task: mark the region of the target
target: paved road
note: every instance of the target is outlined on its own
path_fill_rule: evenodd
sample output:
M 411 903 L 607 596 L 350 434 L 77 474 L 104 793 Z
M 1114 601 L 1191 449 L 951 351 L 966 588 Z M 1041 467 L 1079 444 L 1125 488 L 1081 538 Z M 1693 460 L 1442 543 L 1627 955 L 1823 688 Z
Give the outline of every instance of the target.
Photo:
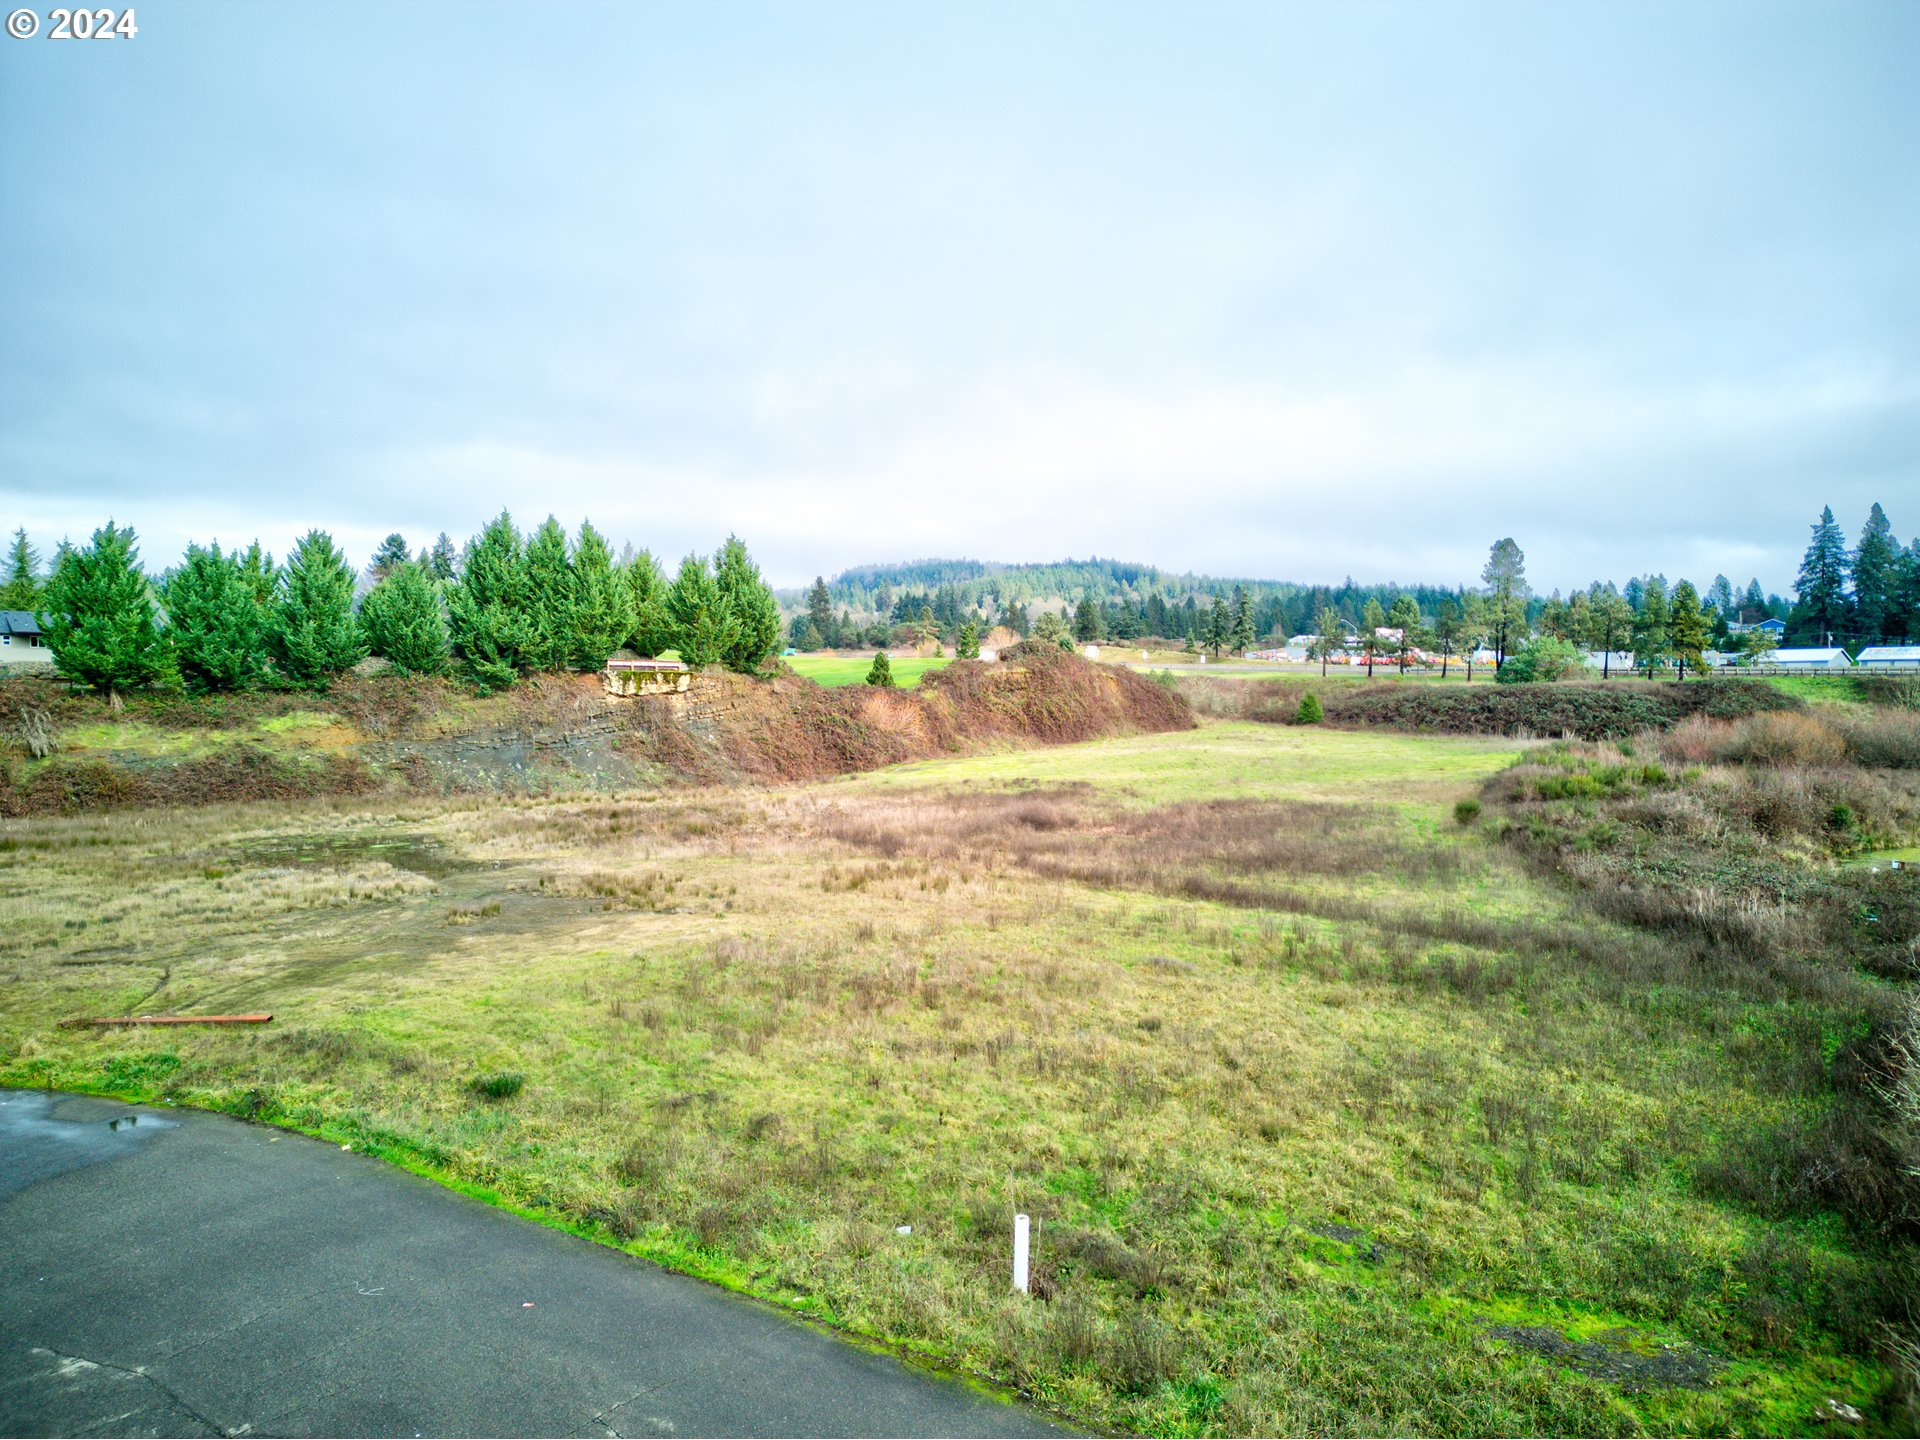
M 1057 1433 L 1037 1416 L 824 1335 L 768 1308 L 490 1208 L 338 1146 L 218 1117 L 26 1091 L 0 1091 L 0 1435 L 1043 1435 Z

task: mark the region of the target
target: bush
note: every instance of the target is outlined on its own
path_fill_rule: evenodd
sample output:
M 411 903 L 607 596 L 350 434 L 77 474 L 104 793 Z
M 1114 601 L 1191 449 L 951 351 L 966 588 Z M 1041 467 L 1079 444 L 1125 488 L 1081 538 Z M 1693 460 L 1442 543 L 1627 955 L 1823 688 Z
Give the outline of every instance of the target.
M 1455 803 L 1453 814 L 1457 823 L 1464 826 L 1472 823 L 1477 820 L 1481 813 L 1481 802 L 1474 798 L 1465 798 Z
M 884 651 L 877 651 L 865 680 L 866 685 L 884 688 L 894 688 L 896 683 L 892 674 L 889 658 Z
M 1496 683 L 1509 684 L 1559 681 L 1583 676 L 1587 672 L 1582 653 L 1569 642 L 1549 637 L 1540 637 L 1530 642 L 1500 666 L 1495 675 Z
M 1840 733 L 1820 719 L 1808 714 L 1757 715 L 1740 721 L 1730 729 L 1722 758 L 1741 763 L 1772 765 L 1835 765 L 1847 759 L 1847 743 Z
M 1573 736 L 1584 740 L 1623 739 L 1644 730 L 1667 730 L 1692 715 L 1729 720 L 1762 712 L 1803 711 L 1804 703 L 1761 681 L 1718 678 L 1696 684 L 1621 681 L 1458 687 L 1392 683 L 1349 686 L 1327 692 L 1324 702 L 1328 723 L 1345 726 L 1373 726 L 1426 733 Z M 1247 719 L 1279 719 L 1250 709 Z
M 469 1084 L 474 1093 L 489 1100 L 503 1100 L 515 1096 L 523 1089 L 525 1081 L 524 1076 L 517 1072 L 498 1072 L 493 1074 L 475 1077 Z
M 1302 697 L 1295 715 L 1295 723 L 1303 725 L 1319 724 L 1324 718 L 1324 708 L 1317 695 L 1310 691 Z
M 1871 768 L 1920 768 L 1920 712 L 1892 710 L 1877 712 L 1863 719 L 1846 722 L 1841 731 L 1848 751 L 1857 764 Z

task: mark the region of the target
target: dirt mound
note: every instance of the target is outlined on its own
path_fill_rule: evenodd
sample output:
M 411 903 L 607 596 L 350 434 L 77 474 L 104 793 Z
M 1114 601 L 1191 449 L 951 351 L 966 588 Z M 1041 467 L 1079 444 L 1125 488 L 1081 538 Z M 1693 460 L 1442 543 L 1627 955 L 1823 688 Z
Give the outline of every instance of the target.
M 348 676 L 326 693 L 133 697 L 115 711 L 100 697 L 72 694 L 54 680 L 0 683 L 0 816 L 373 793 L 524 792 L 622 789 L 661 783 L 807 780 L 995 744 L 1059 743 L 1108 735 L 1189 728 L 1194 722 L 1184 702 L 1138 674 L 1092 664 L 1056 648 L 1026 646 L 1009 663 L 955 662 L 910 691 L 853 686 L 826 689 L 785 669 L 766 679 L 714 672 L 697 676 L 686 694 L 618 700 L 605 696 L 598 675 L 543 675 L 500 695 L 478 698 L 443 680 Z M 52 755 L 37 754 L 27 740 L 29 716 L 53 739 Z

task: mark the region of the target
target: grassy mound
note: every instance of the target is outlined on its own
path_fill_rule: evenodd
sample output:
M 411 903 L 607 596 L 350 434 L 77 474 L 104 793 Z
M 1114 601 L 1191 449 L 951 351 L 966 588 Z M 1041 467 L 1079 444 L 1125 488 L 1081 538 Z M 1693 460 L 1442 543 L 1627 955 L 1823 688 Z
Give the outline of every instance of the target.
M 1665 730 L 1693 715 L 1725 720 L 1765 711 L 1801 709 L 1802 702 L 1761 681 L 1719 679 L 1689 684 L 1635 681 L 1575 682 L 1447 687 L 1423 683 L 1321 684 L 1305 679 L 1229 683 L 1201 681 L 1182 684 L 1198 709 L 1225 717 L 1296 724 L 1304 696 L 1318 694 L 1327 724 L 1345 727 L 1375 727 L 1429 734 L 1568 736 L 1594 741 L 1630 736 L 1646 730 Z

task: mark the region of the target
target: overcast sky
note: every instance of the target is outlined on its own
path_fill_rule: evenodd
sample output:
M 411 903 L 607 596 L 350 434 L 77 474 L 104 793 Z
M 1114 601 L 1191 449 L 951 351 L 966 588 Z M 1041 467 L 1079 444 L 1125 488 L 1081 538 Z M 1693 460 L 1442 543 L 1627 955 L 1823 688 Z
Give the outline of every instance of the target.
M 1920 4 L 1130 4 L 247 4 L 147 0 L 134 40 L 0 42 L 0 524 L 25 525 L 43 551 L 112 517 L 137 527 L 155 569 L 191 539 L 287 545 L 308 526 L 328 527 L 360 563 L 384 533 L 465 538 L 505 505 L 526 525 L 551 512 L 674 557 L 738 531 L 781 585 L 858 563 L 938 555 L 1033 561 L 1093 553 L 1206 572 L 1302 579 L 1472 580 L 1495 537 L 1516 536 L 1538 589 L 1651 571 L 1786 589 L 1823 501 L 1853 536 L 1876 498 L 1907 540 L 1920 517 Z

